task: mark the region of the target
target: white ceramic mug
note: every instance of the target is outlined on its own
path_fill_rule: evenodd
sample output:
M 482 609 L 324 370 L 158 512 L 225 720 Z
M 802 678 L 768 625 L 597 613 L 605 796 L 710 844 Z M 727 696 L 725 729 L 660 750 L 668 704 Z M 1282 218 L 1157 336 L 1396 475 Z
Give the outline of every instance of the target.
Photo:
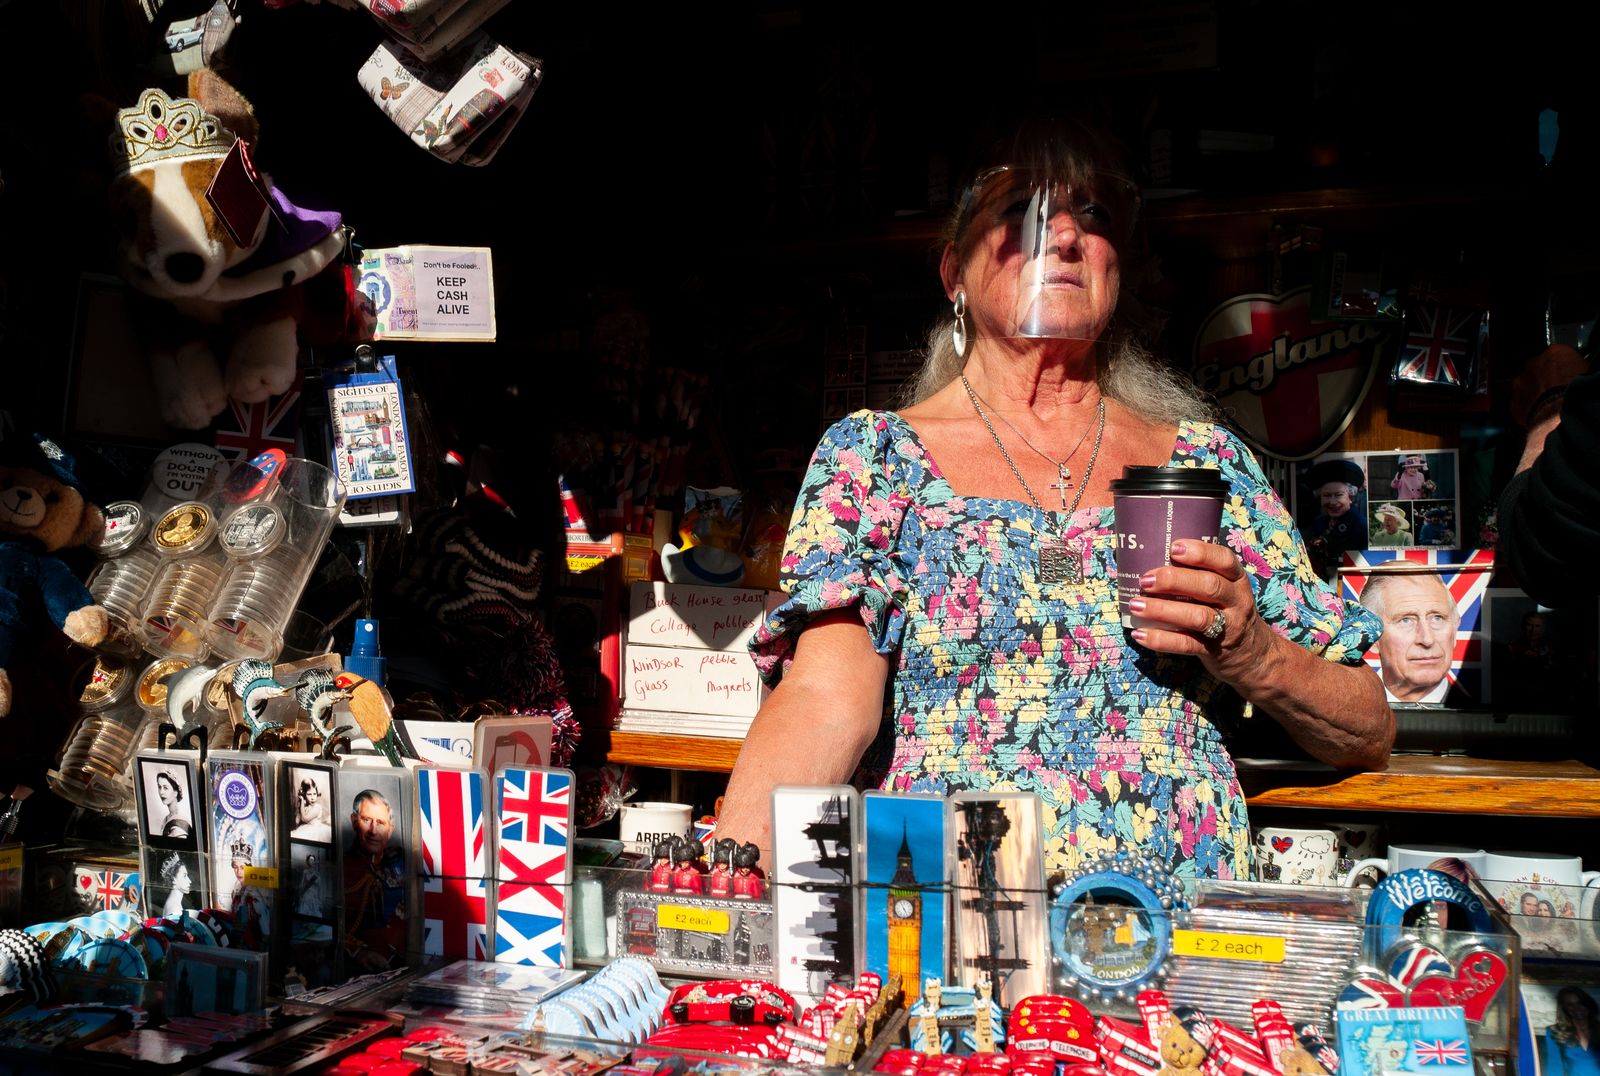
M 1600 871 L 1583 871 L 1581 856 L 1548 852 L 1499 851 L 1487 853 L 1482 873 L 1485 880 L 1508 882 L 1542 882 L 1577 888 L 1600 886 Z
M 1345 883 L 1352 886 L 1360 884 L 1363 873 L 1369 869 L 1375 872 L 1380 880 L 1390 874 L 1409 869 L 1427 868 L 1440 859 L 1459 859 L 1482 876 L 1487 855 L 1482 849 L 1471 849 L 1458 846 L 1420 845 L 1390 845 L 1385 856 L 1364 859 L 1352 864 Z
M 1257 879 L 1295 884 L 1338 885 L 1346 884 L 1355 864 L 1382 849 L 1383 824 L 1364 820 L 1341 820 L 1328 823 L 1327 828 L 1305 829 L 1270 827 L 1258 830 L 1256 836 Z M 1331 864 L 1327 860 L 1327 848 L 1331 840 L 1335 856 Z
M 1576 940 L 1576 936 L 1545 920 L 1590 918 L 1596 890 L 1600 885 L 1600 871 L 1582 871 L 1582 857 L 1548 852 L 1488 852 L 1483 870 L 1485 887 L 1507 912 L 1523 918 L 1518 921 L 1518 928 L 1529 948 L 1559 948 Z
M 1339 858 L 1338 833 L 1327 829 L 1307 829 L 1280 827 L 1263 827 L 1257 831 L 1255 842 L 1257 875 L 1259 880 L 1300 885 L 1331 885 L 1337 883 Z
M 691 805 L 663 802 L 622 803 L 619 814 L 619 836 L 628 851 L 651 854 L 657 842 L 677 837 L 687 837 L 691 829 L 692 809 Z

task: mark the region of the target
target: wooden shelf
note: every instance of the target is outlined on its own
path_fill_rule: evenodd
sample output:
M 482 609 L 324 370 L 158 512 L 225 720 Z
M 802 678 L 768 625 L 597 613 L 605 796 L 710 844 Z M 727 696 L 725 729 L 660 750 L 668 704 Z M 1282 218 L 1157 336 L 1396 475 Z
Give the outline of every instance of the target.
M 1341 773 L 1314 763 L 1249 760 L 1237 760 L 1241 783 L 1251 806 L 1374 810 L 1539 817 L 1600 818 L 1600 771 L 1575 761 L 1546 762 L 1481 760 L 1458 757 L 1396 755 L 1385 772 Z
M 1456 757 L 1396 755 L 1385 772 L 1344 773 L 1310 762 L 1242 759 L 1236 762 L 1241 782 L 1251 807 L 1276 807 L 1600 819 L 1600 771 L 1579 762 L 1490 761 Z M 612 732 L 609 762 L 715 773 L 730 773 L 742 745 L 741 740 L 642 733 Z
M 613 731 L 610 735 L 611 746 L 606 758 L 609 762 L 667 768 L 722 773 L 730 773 L 742 746 L 742 740 L 705 737 Z

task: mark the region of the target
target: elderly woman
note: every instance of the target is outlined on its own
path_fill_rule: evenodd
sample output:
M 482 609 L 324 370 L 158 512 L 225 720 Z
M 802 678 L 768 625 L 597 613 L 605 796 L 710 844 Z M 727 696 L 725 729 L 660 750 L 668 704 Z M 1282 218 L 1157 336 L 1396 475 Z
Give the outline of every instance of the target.
M 767 617 L 751 644 L 760 670 L 777 686 L 753 724 L 731 779 L 718 831 L 768 842 L 768 793 L 775 784 L 846 781 L 881 728 L 894 742 L 882 786 L 895 791 L 1030 790 L 1042 797 L 1047 865 L 1071 869 L 1082 856 L 1124 847 L 1144 850 L 1185 875 L 1246 876 L 1251 844 L 1244 801 L 1219 725 L 1247 700 L 1316 757 L 1341 768 L 1382 767 L 1393 740 L 1393 719 L 1377 677 L 1358 662 L 1379 631 L 1375 616 L 1340 600 L 1315 577 L 1292 521 L 1244 444 L 1210 417 L 1188 383 L 1156 363 L 1133 342 L 1122 315 L 1121 271 L 1139 201 L 1107 144 L 1090 132 L 1054 123 L 1025 127 L 968 189 L 949 228 L 940 271 L 953 316 L 936 332 L 911 405 L 898 412 L 856 412 L 825 433 L 802 486 L 783 560 L 788 601 Z M 1175 542 L 1171 563 L 1145 575 L 1133 612 L 1161 626 L 1124 631 L 1119 622 L 1109 483 L 1130 465 L 1216 468 L 1229 485 L 1221 543 Z
M 1385 503 L 1377 508 L 1373 513 L 1376 524 L 1371 531 L 1369 540 L 1371 548 L 1409 548 L 1416 544 L 1406 510 L 1393 503 Z

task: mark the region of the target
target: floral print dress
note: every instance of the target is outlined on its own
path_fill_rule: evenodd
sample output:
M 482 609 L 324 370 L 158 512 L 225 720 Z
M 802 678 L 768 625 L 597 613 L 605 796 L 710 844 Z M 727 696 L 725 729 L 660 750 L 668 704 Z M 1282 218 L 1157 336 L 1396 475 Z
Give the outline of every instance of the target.
M 1110 507 L 1081 509 L 1069 517 L 1014 500 L 956 496 L 910 425 L 894 412 L 859 411 L 830 427 L 811 459 L 782 557 L 787 601 L 767 616 L 750 644 L 757 666 L 770 685 L 782 679 L 800 630 L 817 613 L 856 606 L 878 652 L 893 657 L 892 687 L 883 739 L 893 739 L 881 786 L 892 791 L 947 793 L 963 789 L 1026 790 L 1040 795 L 1048 869 L 1075 869 L 1080 858 L 1126 847 L 1148 852 L 1182 876 L 1248 877 L 1251 848 L 1245 802 L 1216 721 L 1241 702 L 1192 658 L 1156 654 L 1135 646 L 1119 623 Z M 1179 429 L 1170 465 L 1219 469 L 1232 489 L 1221 521 L 1225 542 L 1242 558 L 1261 615 L 1277 632 L 1332 661 L 1356 665 L 1382 629 L 1375 614 L 1342 600 L 1315 575 L 1293 522 L 1246 446 L 1222 426 L 1185 422 Z M 1080 541 L 1085 583 L 1043 584 L 1035 566 L 1041 532 Z

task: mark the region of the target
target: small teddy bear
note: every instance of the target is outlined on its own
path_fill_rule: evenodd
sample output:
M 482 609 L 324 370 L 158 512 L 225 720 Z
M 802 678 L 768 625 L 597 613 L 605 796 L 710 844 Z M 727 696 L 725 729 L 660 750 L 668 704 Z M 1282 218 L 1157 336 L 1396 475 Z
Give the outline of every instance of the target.
M 1163 1064 L 1157 1076 L 1200 1076 L 1202 1065 L 1207 1055 L 1207 1049 L 1191 1034 L 1198 1014 L 1192 1017 L 1181 1007 L 1175 1010 L 1166 1023 L 1162 1033 L 1159 1051 Z
M 103 533 L 104 521 L 99 509 L 82 499 L 70 457 L 48 439 L 21 436 L 0 422 L 0 718 L 11 712 L 12 686 L 8 672 L 16 644 L 41 631 L 41 613 L 75 642 L 92 647 L 104 639 L 109 627 L 108 613 L 96 604 L 85 586 L 55 554 L 65 548 L 86 544 Z

